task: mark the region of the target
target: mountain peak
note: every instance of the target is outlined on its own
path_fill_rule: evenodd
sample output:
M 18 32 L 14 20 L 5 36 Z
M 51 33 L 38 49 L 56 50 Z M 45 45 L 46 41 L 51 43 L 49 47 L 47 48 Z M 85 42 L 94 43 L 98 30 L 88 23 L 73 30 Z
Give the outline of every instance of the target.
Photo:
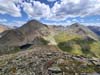
M 44 26 L 43 24 L 36 20 L 33 20 L 29 21 L 21 27 L 21 29 L 24 28 L 28 29 L 29 28 L 34 29 L 38 29 Z
M 83 25 L 78 23 L 75 23 L 71 25 L 70 28 L 78 30 L 79 29 L 83 30 L 87 29 L 87 27 Z
M 31 20 L 29 21 L 24 25 L 34 25 L 34 26 L 38 24 L 38 25 L 43 24 L 36 20 Z
M 37 20 L 31 20 L 29 21 L 27 22 L 29 23 L 41 23 Z
M 99 38 L 98 37 L 98 36 L 87 27 L 83 25 L 78 23 L 76 23 L 72 24 L 70 27 L 69 25 L 69 29 L 70 29 L 76 34 L 81 35 L 81 36 L 86 38 L 88 35 L 91 39 L 91 36 L 93 36 L 92 39 L 94 38 L 94 40 Z
M 77 27 L 82 26 L 82 25 L 78 23 L 75 23 L 70 26 Z

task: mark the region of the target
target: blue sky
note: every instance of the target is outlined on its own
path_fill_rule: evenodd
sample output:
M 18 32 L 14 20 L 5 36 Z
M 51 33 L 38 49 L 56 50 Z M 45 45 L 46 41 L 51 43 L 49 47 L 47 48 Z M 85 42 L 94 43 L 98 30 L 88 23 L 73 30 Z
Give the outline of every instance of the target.
M 2 24 L 12 26 L 20 26 L 27 22 L 28 21 L 32 19 L 34 19 L 38 20 L 43 23 L 51 25 L 69 25 L 76 22 L 81 23 L 87 25 L 98 25 L 99 27 L 100 23 L 100 0 L 0 0 L 0 24 Z

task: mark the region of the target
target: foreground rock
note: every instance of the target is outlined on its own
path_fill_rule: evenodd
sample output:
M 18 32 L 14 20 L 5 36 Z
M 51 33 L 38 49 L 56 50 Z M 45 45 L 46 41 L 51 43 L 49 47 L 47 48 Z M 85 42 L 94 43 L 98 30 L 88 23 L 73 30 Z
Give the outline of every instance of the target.
M 53 46 L 46 46 L 38 47 L 40 46 L 35 46 L 31 49 L 26 51 L 23 51 L 18 53 L 6 55 L 0 56 L 0 75 L 62 75 L 60 74 L 67 75 L 72 75 L 76 73 L 79 74 L 83 73 L 87 73 L 87 72 L 89 73 L 96 72 L 95 68 L 96 68 L 88 59 L 83 57 L 79 56 L 80 57 L 75 56 L 59 51 L 59 49 L 57 47 Z M 83 61 L 82 57 L 83 58 L 85 59 Z M 100 69 L 97 70 L 100 72 Z

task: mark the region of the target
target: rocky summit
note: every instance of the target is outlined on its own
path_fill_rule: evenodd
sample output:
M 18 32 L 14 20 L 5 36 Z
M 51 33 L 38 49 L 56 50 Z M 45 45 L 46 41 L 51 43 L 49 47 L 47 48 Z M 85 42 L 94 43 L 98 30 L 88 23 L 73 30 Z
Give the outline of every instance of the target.
M 73 24 L 69 26 L 63 27 L 64 26 L 59 26 L 51 25 L 53 26 L 43 24 L 36 20 L 32 20 L 28 22 L 20 27 L 13 29 L 7 30 L 1 33 L 2 35 L 0 38 L 0 75 L 100 75 L 100 36 L 97 35 L 97 34 L 87 27 L 83 25 L 76 23 Z

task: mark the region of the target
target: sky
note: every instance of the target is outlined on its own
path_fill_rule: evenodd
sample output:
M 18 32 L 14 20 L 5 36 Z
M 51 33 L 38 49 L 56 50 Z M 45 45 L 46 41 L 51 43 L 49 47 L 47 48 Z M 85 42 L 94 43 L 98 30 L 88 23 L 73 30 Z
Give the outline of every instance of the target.
M 2 24 L 10 26 L 20 26 L 27 22 L 27 21 L 32 20 L 34 19 L 39 21 L 45 24 L 52 25 L 65 25 L 63 26 L 69 25 L 73 23 L 80 23 L 86 25 L 98 25 L 99 27 L 100 23 L 100 0 L 0 0 L 0 24 Z

